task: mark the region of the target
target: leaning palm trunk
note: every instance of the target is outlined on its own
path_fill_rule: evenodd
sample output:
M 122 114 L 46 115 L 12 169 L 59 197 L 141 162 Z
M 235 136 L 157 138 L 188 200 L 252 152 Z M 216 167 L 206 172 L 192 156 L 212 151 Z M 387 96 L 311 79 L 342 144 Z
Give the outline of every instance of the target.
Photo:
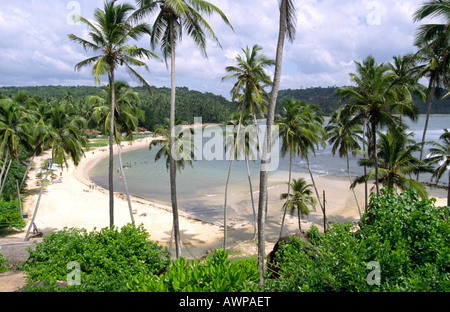
M 227 242 L 227 206 L 228 190 L 229 182 L 236 151 L 237 146 L 240 134 L 242 118 L 244 109 L 244 105 L 242 105 L 238 126 L 236 137 L 233 148 L 233 151 L 231 155 L 232 156 L 229 167 L 227 179 L 225 187 L 224 210 L 224 241 L 223 246 L 226 250 Z
M 126 178 L 125 173 L 123 167 L 121 155 L 121 149 L 119 141 L 117 144 L 118 150 L 118 155 L 120 170 L 122 175 L 125 191 L 127 199 L 131 222 L 134 223 L 134 219 L 133 214 L 131 201 L 129 192 Z
M 430 84 L 431 90 L 427 100 L 428 100 L 427 113 L 423 132 L 422 137 L 422 143 L 419 160 L 422 161 L 423 159 L 423 155 L 425 142 L 426 134 L 428 126 L 429 121 L 429 117 L 431 113 L 433 98 L 435 91 L 436 87 L 433 83 L 433 79 L 431 77 L 430 80 Z M 417 174 L 416 180 L 419 181 L 419 177 L 420 173 L 418 171 Z
M 288 185 L 288 189 L 287 193 L 289 197 L 290 192 L 291 182 L 292 164 L 292 160 L 293 156 L 292 153 L 292 149 L 290 149 L 290 159 L 289 172 Z M 286 211 L 287 213 L 287 206 L 286 204 L 284 209 L 281 226 L 279 238 L 281 238 L 285 221 Z M 300 224 L 299 225 L 300 227 Z
M 366 151 L 366 134 L 367 122 L 364 118 L 364 122 L 363 139 L 363 148 L 364 154 Z M 365 211 L 367 211 L 368 203 L 368 182 L 366 181 L 364 182 L 365 190 Z M 367 176 L 367 167 L 368 166 L 364 165 L 364 176 Z
M 307 155 L 306 158 L 309 174 L 310 172 L 311 181 L 313 185 L 318 201 L 320 206 L 323 213 L 324 225 L 324 232 L 326 232 L 327 219 L 325 209 L 319 195 L 315 182 L 310 165 L 309 158 Z
M 176 258 L 181 257 L 181 246 L 180 237 L 179 222 L 177 201 L 176 188 L 176 165 L 174 157 L 175 145 L 175 98 L 176 94 L 175 83 L 175 49 L 174 26 L 174 22 L 172 18 L 169 23 L 170 25 L 171 63 L 171 93 L 170 116 L 170 148 L 171 148 L 169 165 L 170 169 L 170 176 L 171 198 L 173 217 L 173 224 L 174 234 L 176 249 Z
M 3 162 L 2 168 L 0 174 L 0 184 L 3 181 L 3 177 L 5 172 L 6 165 L 8 158 L 9 154 L 9 150 L 7 148 L 6 150 L 6 154 L 5 158 Z
M 279 31 L 276 56 L 276 62 L 272 90 L 268 107 L 266 130 L 265 138 L 263 146 L 261 161 L 260 178 L 260 190 L 258 208 L 258 266 L 260 277 L 259 287 L 261 288 L 264 284 L 265 264 L 265 222 L 268 200 L 268 193 L 267 189 L 268 181 L 268 160 L 272 143 L 272 126 L 274 122 L 275 111 L 281 77 L 282 63 L 284 44 L 287 28 L 286 20 L 287 18 L 287 4 L 286 0 L 282 0 L 280 7 Z
M 256 237 L 256 234 L 257 224 L 255 207 L 254 203 L 253 190 L 252 184 L 250 171 L 249 164 L 249 158 L 247 152 L 245 154 L 245 158 L 247 170 L 248 179 L 249 183 L 250 194 L 252 207 L 254 220 L 254 228 L 253 239 L 257 238 Z
M 347 168 L 348 176 L 350 184 L 352 184 L 352 181 L 350 173 L 349 158 L 348 151 L 346 154 L 347 166 Z M 355 188 L 352 188 L 353 194 L 354 195 L 358 210 L 360 218 L 361 218 L 361 211 L 357 195 L 356 194 Z
M 53 164 L 53 160 L 49 163 L 49 167 L 47 169 L 46 174 L 43 180 L 39 194 L 36 204 L 35 209 L 33 214 L 32 219 L 30 223 L 25 236 L 24 241 L 28 241 L 31 228 L 34 224 L 38 209 L 45 185 L 47 179 L 50 172 L 50 170 Z
M 109 76 L 109 80 L 111 91 L 111 100 L 110 119 L 109 142 L 109 204 L 110 224 L 110 228 L 113 228 L 114 224 L 114 189 L 113 172 L 114 168 L 113 151 L 114 124 L 115 106 L 115 95 L 114 68 L 114 64 L 110 64 L 111 68 Z
M 5 174 L 3 178 L 3 180 L 1 184 L 0 193 L 0 199 L 3 193 L 3 190 L 6 180 L 7 177 L 13 160 L 12 157 L 11 157 L 8 163 L 8 164 Z

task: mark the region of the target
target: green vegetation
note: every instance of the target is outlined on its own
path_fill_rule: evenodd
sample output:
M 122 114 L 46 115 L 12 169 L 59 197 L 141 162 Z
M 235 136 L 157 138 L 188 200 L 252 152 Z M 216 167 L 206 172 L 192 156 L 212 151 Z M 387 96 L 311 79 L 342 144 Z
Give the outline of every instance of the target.
M 98 231 L 87 232 L 83 229 L 65 229 L 45 237 L 41 243 L 37 243 L 35 251 L 29 249 L 30 257 L 22 266 L 27 275 L 28 286 L 24 291 L 127 291 L 126 283 L 133 276 L 140 274 L 153 275 L 169 264 L 170 258 L 170 253 L 155 242 L 148 240 L 149 236 L 145 229 L 130 224 L 121 228 L 119 232 L 118 228 L 105 228 Z M 65 288 L 58 288 L 56 281 L 67 281 L 74 268 L 67 264 L 76 262 L 79 266 L 80 274 L 80 285 L 70 285 Z M 36 282 L 42 282 L 39 288 L 31 285 Z
M 22 215 L 19 209 L 19 202 L 14 200 L 9 202 L 3 201 L 0 202 L 0 234 L 4 232 L 13 227 L 16 228 L 22 228 L 26 225 L 22 217 Z
M 432 200 L 420 200 L 415 191 L 406 191 L 399 195 L 393 189 L 383 188 L 378 196 L 373 193 L 368 212 L 357 225 L 347 224 L 336 224 L 324 235 L 314 226 L 308 233 L 307 241 L 294 236 L 288 243 L 282 244 L 271 269 L 277 271 L 278 278 L 267 281 L 267 290 L 274 291 L 342 292 L 365 291 L 375 292 L 412 291 L 450 291 L 450 207 L 435 207 Z
M 222 249 L 216 249 L 212 257 L 205 260 L 187 260 L 184 258 L 179 258 L 169 266 L 164 274 L 158 276 L 141 274 L 135 277 L 128 285 L 131 291 L 144 292 L 240 292 L 257 291 L 257 283 L 259 280 L 259 276 L 256 259 L 252 258 L 231 262 L 228 258 L 229 251 Z

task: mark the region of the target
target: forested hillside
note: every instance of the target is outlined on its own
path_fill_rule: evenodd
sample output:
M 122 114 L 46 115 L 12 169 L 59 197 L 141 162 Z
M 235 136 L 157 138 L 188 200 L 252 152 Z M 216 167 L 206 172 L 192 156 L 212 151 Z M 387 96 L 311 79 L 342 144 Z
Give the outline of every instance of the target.
M 213 94 L 208 92 L 204 93 L 183 87 L 177 87 L 177 117 L 192 122 L 194 117 L 202 117 L 203 123 L 220 122 L 227 120 L 236 106 L 228 100 L 222 96 Z M 80 108 L 85 108 L 86 97 L 100 94 L 105 87 L 83 86 L 29 86 L 27 87 L 0 87 L 0 98 L 14 96 L 20 99 L 21 96 L 33 97 L 37 100 L 50 101 L 57 99 L 71 98 Z M 163 119 L 169 117 L 170 95 L 170 88 L 160 88 L 152 87 L 152 94 L 142 87 L 134 87 L 134 91 L 138 92 L 140 101 L 135 105 L 145 112 L 145 120 L 140 122 L 140 126 L 152 130 L 158 124 L 162 123 Z M 312 88 L 280 90 L 278 100 L 293 98 L 316 104 L 320 109 L 320 115 L 328 116 L 339 108 L 342 104 L 334 94 L 338 87 L 316 87 Z M 450 114 L 450 98 L 442 101 L 435 100 L 432 109 L 432 114 Z M 417 99 L 415 100 L 421 114 L 426 114 L 427 104 Z M 281 109 L 281 105 L 277 105 L 278 113 Z

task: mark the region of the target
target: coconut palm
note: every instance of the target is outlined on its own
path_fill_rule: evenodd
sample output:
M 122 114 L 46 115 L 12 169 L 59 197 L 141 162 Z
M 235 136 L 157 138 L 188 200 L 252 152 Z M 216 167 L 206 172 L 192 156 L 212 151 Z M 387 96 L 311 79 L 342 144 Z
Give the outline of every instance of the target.
M 307 183 L 303 178 L 293 179 L 290 189 L 292 189 L 292 193 L 290 192 L 281 194 L 280 197 L 281 200 L 285 200 L 283 207 L 285 210 L 289 210 L 292 216 L 297 209 L 298 217 L 298 224 L 300 232 L 302 231 L 301 224 L 301 217 L 310 214 L 310 207 L 315 211 L 315 206 L 317 202 L 313 195 L 313 191 L 309 188 L 313 186 Z
M 92 51 L 100 54 L 89 58 L 78 63 L 75 67 L 77 71 L 84 67 L 92 66 L 92 72 L 98 84 L 100 81 L 99 76 L 104 75 L 108 76 L 111 93 L 111 110 L 109 140 L 109 198 L 110 220 L 110 227 L 114 226 L 114 196 L 113 173 L 114 168 L 113 159 L 114 108 L 116 104 L 115 91 L 115 72 L 118 67 L 123 65 L 132 77 L 136 79 L 150 90 L 150 87 L 143 77 L 133 68 L 134 66 L 143 67 L 148 69 L 147 65 L 141 59 L 159 58 L 152 52 L 129 43 L 132 40 L 138 40 L 145 35 L 150 33 L 150 25 L 143 23 L 132 25 L 130 17 L 136 8 L 126 3 L 116 5 L 114 0 L 105 2 L 103 10 L 97 8 L 94 12 L 94 23 L 81 16 L 77 17 L 78 21 L 86 25 L 89 30 L 88 36 L 92 41 L 87 40 L 71 34 L 68 37 L 75 42 L 83 46 L 86 51 Z
M 231 131 L 227 130 L 224 131 L 225 141 L 225 151 L 231 153 L 231 158 L 226 185 L 226 189 L 225 194 L 227 194 L 229 181 L 234 157 L 239 160 L 241 154 L 244 153 L 245 163 L 246 161 L 247 174 L 249 185 L 251 201 L 254 219 L 254 228 L 253 239 L 256 235 L 256 212 L 254 202 L 253 191 L 249 163 L 250 158 L 254 160 L 256 159 L 256 153 L 259 149 L 257 137 L 249 133 L 240 134 L 239 147 L 238 144 L 238 134 L 236 130 L 239 126 L 248 127 L 254 126 L 254 117 L 245 110 L 242 115 L 240 112 L 234 112 L 231 117 L 231 121 L 227 122 L 227 126 L 233 126 Z M 224 220 L 227 221 L 226 208 L 224 210 Z M 226 232 L 224 229 L 224 237 L 226 237 Z M 226 206 L 226 197 L 225 195 L 225 208 Z M 224 246 L 226 242 L 226 239 L 224 239 Z M 256 146 L 256 150 L 252 148 Z
M 216 6 L 206 1 L 202 0 L 135 0 L 140 8 L 134 15 L 134 19 L 140 19 L 150 14 L 157 13 L 155 21 L 152 28 L 150 41 L 153 48 L 160 47 L 167 64 L 167 61 L 170 56 L 171 79 L 170 130 L 171 128 L 170 146 L 174 147 L 176 139 L 173 133 L 175 126 L 175 100 L 176 96 L 175 77 L 175 66 L 176 46 L 181 39 L 183 30 L 191 37 L 206 57 L 206 34 L 210 35 L 220 46 L 219 41 L 213 30 L 201 14 L 210 15 L 217 13 L 221 17 L 224 22 L 232 28 L 225 14 Z M 180 237 L 178 215 L 178 208 L 176 194 L 176 162 L 172 156 L 169 162 L 170 166 L 171 196 L 173 215 L 173 220 L 175 231 L 176 253 L 178 259 L 181 255 Z
M 440 137 L 440 141 L 443 143 L 435 142 L 429 143 L 435 147 L 430 148 L 430 156 L 426 160 L 427 163 L 433 164 L 437 164 L 439 165 L 434 172 L 433 177 L 435 177 L 438 182 L 446 170 L 448 171 L 448 179 L 447 206 L 450 206 L 450 133 L 448 129 L 444 129 L 444 133 Z
M 340 157 L 346 157 L 347 167 L 347 174 L 351 185 L 352 181 L 350 172 L 349 157 L 350 152 L 354 157 L 360 148 L 359 142 L 364 139 L 362 138 L 363 131 L 361 125 L 351 123 L 350 117 L 343 114 L 339 114 L 339 112 L 335 112 L 331 117 L 325 129 L 327 133 L 329 143 L 332 144 L 332 154 L 334 155 L 338 152 Z M 355 190 L 352 188 L 355 199 L 360 217 L 361 217 L 361 210 Z
M 375 176 L 376 192 L 379 192 L 378 180 L 377 141 L 377 132 L 380 127 L 387 126 L 394 130 L 397 126 L 398 122 L 398 118 L 392 115 L 399 102 L 405 101 L 407 97 L 404 93 L 406 90 L 397 84 L 397 76 L 385 63 L 377 64 L 373 56 L 369 56 L 361 63 L 355 61 L 357 69 L 357 74 L 351 73 L 350 78 L 357 86 L 345 87 L 339 88 L 335 94 L 345 100 L 349 100 L 344 109 L 344 114 L 354 115 L 354 121 L 363 124 L 367 122 L 368 128 L 367 134 L 368 140 L 368 157 L 374 160 L 375 168 Z M 415 111 L 411 105 L 402 105 L 403 108 L 411 107 L 410 111 L 406 109 L 401 112 L 408 117 L 415 118 Z
M 51 109 L 46 117 L 45 124 L 45 135 L 42 139 L 45 145 L 51 147 L 51 160 L 48 166 L 46 174 L 44 178 L 36 204 L 32 219 L 25 236 L 25 241 L 28 240 L 31 228 L 34 223 L 46 181 L 51 168 L 54 163 L 68 167 L 68 155 L 71 159 L 76 167 L 84 154 L 83 147 L 86 146 L 87 142 L 81 131 L 86 124 L 84 118 L 77 116 L 73 113 L 67 110 L 64 104 L 60 103 Z
M 421 198 L 427 198 L 428 194 L 426 189 L 423 184 L 408 177 L 417 171 L 426 172 L 430 172 L 430 167 L 423 162 L 414 157 L 414 154 L 420 150 L 420 145 L 408 139 L 407 135 L 399 135 L 399 132 L 388 131 L 386 134 L 378 132 L 379 138 L 377 145 L 378 153 L 378 163 L 379 173 L 378 178 L 380 183 L 390 188 L 398 187 L 403 190 L 410 189 L 415 189 Z M 355 178 L 352 184 L 352 187 L 367 180 L 376 178 L 375 171 L 373 170 L 366 175 Z M 367 165 L 369 167 L 375 167 L 374 163 L 375 159 L 362 158 L 358 163 Z
M 133 140 L 133 132 L 138 130 L 138 121 L 144 119 L 144 112 L 133 106 L 133 103 L 137 103 L 139 99 L 138 93 L 130 89 L 130 86 L 126 83 L 122 81 L 116 81 L 115 84 L 116 101 L 115 110 L 114 136 L 118 151 L 119 166 L 124 186 L 128 204 L 131 221 L 134 222 L 131 200 L 126 177 L 123 167 L 121 153 L 121 149 L 122 133 L 125 133 L 126 137 L 131 141 Z M 95 105 L 92 117 L 94 122 L 103 124 L 103 132 L 107 134 L 109 133 L 111 116 L 110 110 L 110 106 L 108 94 L 110 94 L 110 86 L 107 87 L 102 96 L 92 96 L 88 97 L 87 102 L 91 105 Z
M 258 209 L 258 266 L 260 274 L 260 279 L 259 286 L 262 287 L 264 283 L 265 266 L 264 262 L 265 254 L 265 229 L 264 224 L 268 198 L 267 186 L 268 182 L 268 163 L 270 152 L 272 145 L 272 128 L 274 121 L 275 111 L 280 85 L 284 44 L 286 36 L 292 42 L 294 41 L 296 28 L 296 11 L 293 0 L 280 0 L 280 7 L 279 30 L 276 57 L 275 69 L 267 116 L 266 127 L 266 134 L 262 151 L 260 175 L 260 187 Z
M 26 114 L 24 108 L 20 105 L 12 100 L 8 99 L 1 99 L 0 104 L 0 151 L 2 151 L 4 157 L 0 175 L 0 183 L 1 187 L 0 192 L 0 198 L 2 193 L 4 182 L 9 171 L 12 161 L 18 159 L 20 152 L 20 148 L 25 145 L 28 146 L 31 139 L 30 133 L 32 126 L 33 120 L 30 115 Z
M 238 98 L 238 108 L 240 112 L 240 116 L 237 125 L 237 130 L 234 151 L 239 143 L 242 118 L 246 110 L 254 116 L 255 126 L 257 130 L 256 113 L 263 114 L 266 110 L 266 100 L 267 94 L 263 87 L 271 84 L 270 78 L 265 71 L 268 66 L 274 65 L 274 61 L 259 52 L 263 49 L 259 46 L 255 44 L 251 50 L 247 47 L 242 50 L 245 56 L 237 55 L 236 60 L 237 66 L 227 66 L 226 70 L 229 74 L 222 78 L 222 82 L 233 78 L 237 80 L 231 91 L 232 99 L 233 103 Z M 227 238 L 227 229 L 226 225 L 227 213 L 227 196 L 228 186 L 234 158 L 231 158 L 225 189 L 224 210 L 224 248 L 226 248 Z

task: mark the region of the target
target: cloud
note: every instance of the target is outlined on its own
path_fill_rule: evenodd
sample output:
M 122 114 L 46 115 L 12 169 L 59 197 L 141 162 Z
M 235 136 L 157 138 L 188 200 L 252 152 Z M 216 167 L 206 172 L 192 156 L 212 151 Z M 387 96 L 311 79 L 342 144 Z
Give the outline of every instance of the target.
M 378 62 L 390 62 L 393 56 L 416 51 L 413 45 L 415 31 L 419 25 L 412 22 L 412 15 L 423 0 L 376 1 L 326 0 L 293 1 L 297 7 L 297 25 L 296 40 L 292 43 L 286 40 L 283 60 L 282 89 L 304 87 L 340 85 L 349 84 L 348 75 L 354 68 L 353 60 L 360 61 L 372 53 Z M 94 84 L 94 80 L 87 69 L 77 73 L 73 71 L 74 65 L 90 55 L 66 37 L 71 32 L 82 37 L 86 35 L 85 26 L 73 24 L 71 17 L 76 13 L 92 20 L 95 7 L 103 7 L 103 0 L 91 1 L 85 0 L 73 1 L 51 0 L 45 2 L 36 0 L 16 0 L 3 5 L 0 11 L 0 28 L 2 32 L 2 43 L 0 47 L 0 85 L 71 85 Z M 226 75 L 225 67 L 234 63 L 236 55 L 242 53 L 241 49 L 256 44 L 263 47 L 262 53 L 275 59 L 279 20 L 278 1 L 268 0 L 257 1 L 251 0 L 232 1 L 226 0 L 209 0 L 226 14 L 234 28 L 234 32 L 216 15 L 206 18 L 220 40 L 221 48 L 213 39 L 208 39 L 207 52 L 208 58 L 204 57 L 186 33 L 177 51 L 176 68 L 177 85 L 183 85 L 195 90 L 214 92 L 228 97 L 233 82 L 221 83 L 221 78 Z M 170 86 L 170 72 L 164 63 L 152 60 L 148 62 L 150 73 L 139 70 L 153 86 Z M 131 81 L 125 70 L 118 70 L 118 78 Z M 151 49 L 147 38 L 139 41 L 138 45 Z M 135 5 L 134 0 L 127 1 Z

